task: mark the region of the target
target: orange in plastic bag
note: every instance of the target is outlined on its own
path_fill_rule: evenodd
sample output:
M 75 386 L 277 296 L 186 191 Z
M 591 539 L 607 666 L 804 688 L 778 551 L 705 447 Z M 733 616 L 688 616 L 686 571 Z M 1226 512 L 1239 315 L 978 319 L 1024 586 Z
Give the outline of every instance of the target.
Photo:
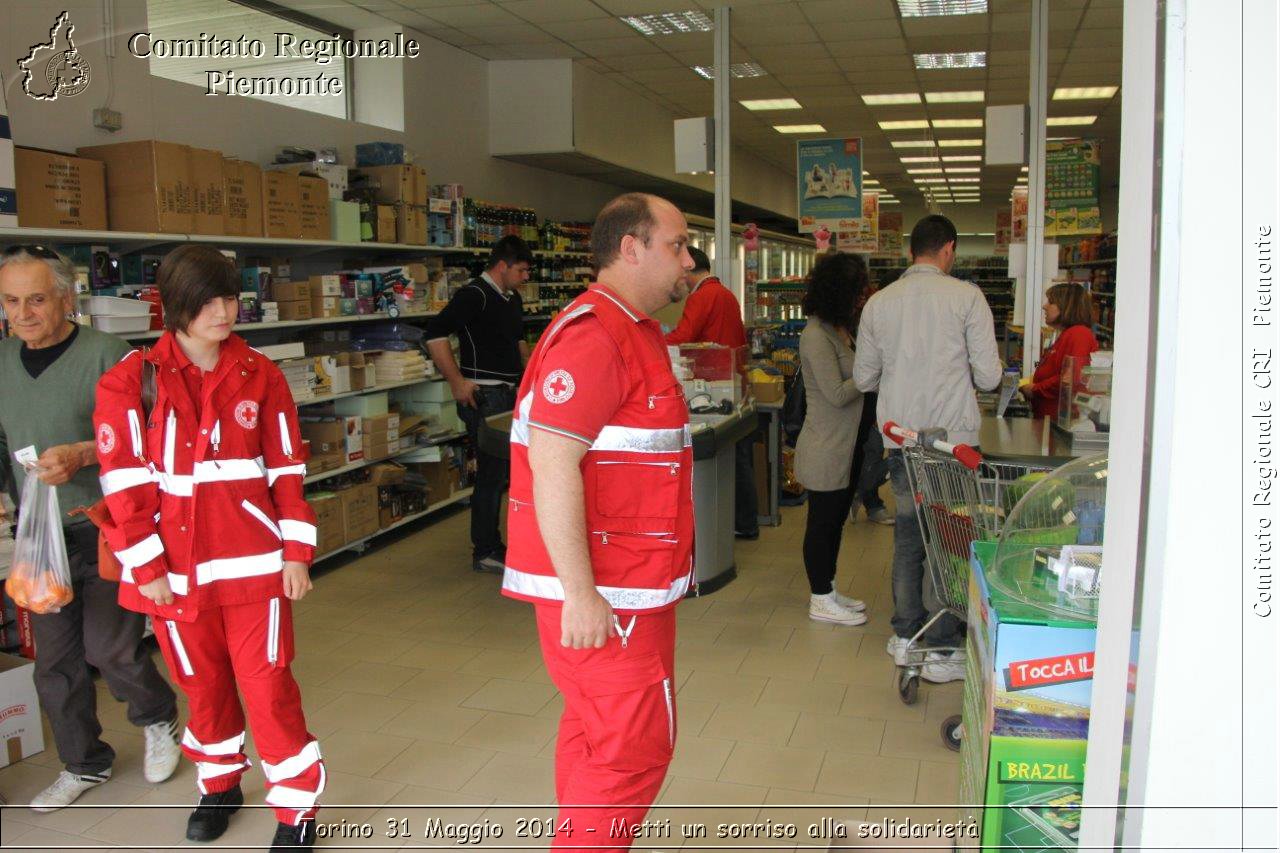
M 73 594 L 56 490 L 39 479 L 35 470 L 28 466 L 19 510 L 13 564 L 5 585 L 5 592 L 20 606 L 36 614 L 55 613 L 72 600 Z

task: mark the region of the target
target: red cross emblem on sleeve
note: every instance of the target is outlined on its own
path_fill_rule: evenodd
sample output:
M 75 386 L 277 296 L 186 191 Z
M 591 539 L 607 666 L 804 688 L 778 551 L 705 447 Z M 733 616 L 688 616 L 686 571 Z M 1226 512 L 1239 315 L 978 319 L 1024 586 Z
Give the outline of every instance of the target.
M 547 375 L 542 385 L 542 392 L 545 399 L 552 404 L 563 404 L 573 397 L 575 390 L 575 383 L 573 377 L 566 371 L 558 368 Z

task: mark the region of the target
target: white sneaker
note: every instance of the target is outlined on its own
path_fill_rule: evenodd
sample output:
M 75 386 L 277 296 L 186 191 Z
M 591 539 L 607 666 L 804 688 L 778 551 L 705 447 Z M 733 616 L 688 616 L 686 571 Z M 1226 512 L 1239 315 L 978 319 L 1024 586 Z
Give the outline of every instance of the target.
M 932 652 L 927 654 L 925 663 L 921 668 L 921 678 L 932 683 L 943 683 L 965 680 L 966 668 L 963 652 Z
M 68 771 L 61 771 L 57 779 L 48 787 L 31 800 L 30 807 L 33 811 L 44 813 L 52 812 L 69 805 L 87 791 L 108 781 L 112 771 L 109 769 L 100 774 L 74 774 Z
M 845 596 L 841 594 L 837 591 L 833 590 L 831 594 L 832 599 L 838 604 L 847 609 L 859 612 L 865 611 L 867 605 L 863 601 Z
M 178 741 L 177 724 L 176 720 L 149 725 L 144 728 L 145 744 L 144 777 L 147 782 L 157 784 L 169 779 L 177 768 L 181 754 Z
M 809 613 L 810 618 L 817 621 L 853 626 L 864 624 L 867 620 L 865 613 L 849 609 L 836 602 L 831 594 L 826 595 L 811 595 Z
M 907 647 L 911 639 L 894 635 L 890 637 L 886 646 L 886 651 L 894 660 L 896 666 L 905 666 L 908 664 L 907 655 Z

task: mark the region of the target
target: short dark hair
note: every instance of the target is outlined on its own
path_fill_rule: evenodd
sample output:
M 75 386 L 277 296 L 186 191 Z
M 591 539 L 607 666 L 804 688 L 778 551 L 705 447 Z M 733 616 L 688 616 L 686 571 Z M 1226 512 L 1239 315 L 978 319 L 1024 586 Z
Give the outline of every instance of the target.
M 637 192 L 622 194 L 608 202 L 597 216 L 592 228 L 590 246 L 597 270 L 611 265 L 619 256 L 621 240 L 629 235 L 639 239 L 644 245 L 648 245 L 652 228 L 657 224 L 652 208 L 653 195 Z
M 808 316 L 815 317 L 832 325 L 853 331 L 855 323 L 855 307 L 868 282 L 867 266 L 861 256 L 845 253 L 826 254 L 819 259 L 809 274 L 801 307 Z
M 1065 329 L 1078 325 L 1093 326 L 1092 300 L 1089 294 L 1082 285 L 1074 283 L 1061 283 L 1051 286 L 1046 293 L 1047 301 L 1058 308 L 1060 314 L 1056 325 Z
M 694 263 L 692 271 L 698 271 L 700 270 L 711 271 L 711 261 L 703 250 L 697 247 L 689 246 L 688 251 Z
M 910 240 L 910 250 L 913 257 L 935 254 L 949 243 L 956 243 L 958 238 L 955 226 L 948 218 L 940 214 L 931 214 L 918 221 L 912 230 Z
M 486 264 L 486 269 L 491 269 L 503 261 L 511 267 L 519 263 L 533 264 L 534 259 L 533 253 L 526 241 L 515 235 L 506 235 L 493 245 Z
M 200 245 L 184 245 L 168 253 L 159 266 L 156 280 L 160 295 L 166 329 L 176 332 L 185 330 L 210 300 L 221 297 L 239 297 L 241 278 L 232 262 L 214 247 Z

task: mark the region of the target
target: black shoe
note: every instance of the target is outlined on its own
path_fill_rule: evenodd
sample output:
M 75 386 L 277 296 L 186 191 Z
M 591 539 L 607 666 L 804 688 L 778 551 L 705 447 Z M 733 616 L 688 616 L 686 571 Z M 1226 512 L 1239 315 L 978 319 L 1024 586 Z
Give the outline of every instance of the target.
M 760 535 L 759 530 L 751 532 L 737 531 L 735 529 L 735 538 L 751 541 L 758 540 Z
M 186 835 L 187 840 L 203 842 L 215 841 L 225 833 L 230 817 L 245 803 L 241 789 L 238 785 L 226 791 L 202 796 L 196 808 L 189 817 Z
M 499 555 L 490 555 L 483 558 L 473 559 L 473 569 L 475 572 L 495 574 L 501 575 L 505 573 L 505 564 Z
M 297 825 L 279 823 L 272 842 L 270 850 L 274 853 L 287 853 L 285 851 L 312 850 L 316 838 L 315 821 L 308 819 Z

